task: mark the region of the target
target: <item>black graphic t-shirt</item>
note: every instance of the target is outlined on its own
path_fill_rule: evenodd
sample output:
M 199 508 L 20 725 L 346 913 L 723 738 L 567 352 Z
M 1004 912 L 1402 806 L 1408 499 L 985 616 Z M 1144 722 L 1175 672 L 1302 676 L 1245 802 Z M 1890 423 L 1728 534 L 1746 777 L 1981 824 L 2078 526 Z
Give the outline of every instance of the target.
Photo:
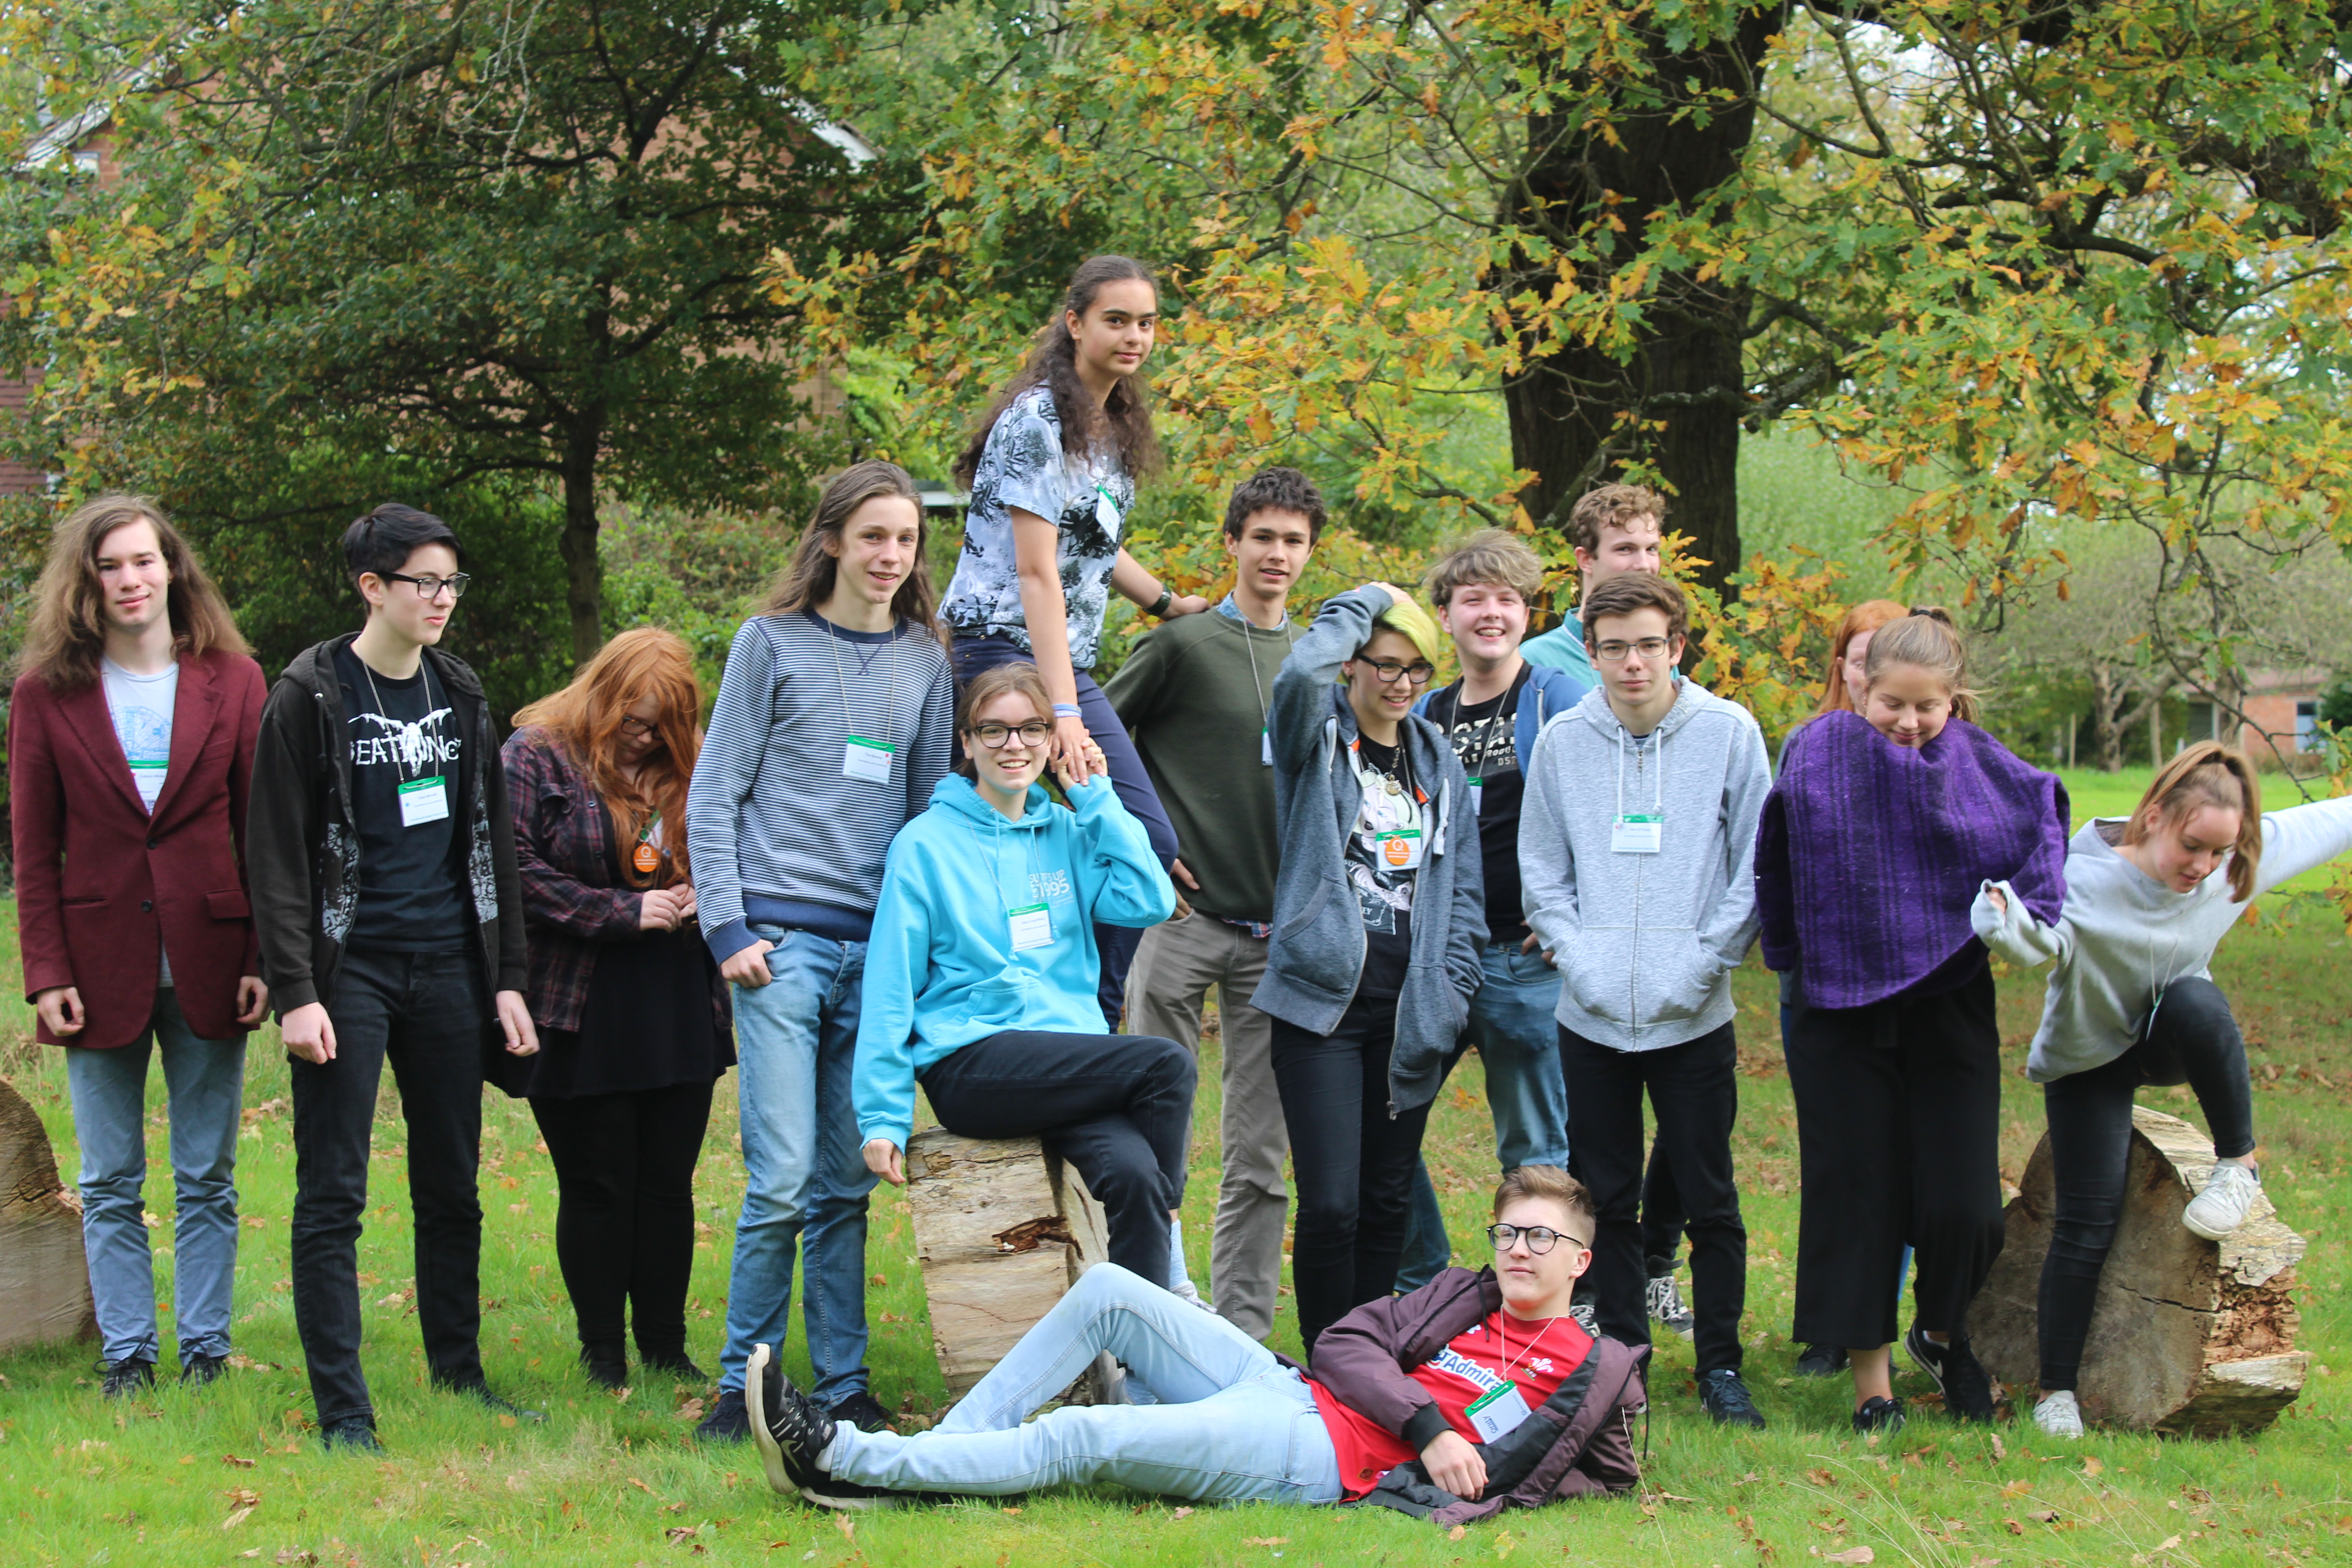
M 1401 749 L 1360 738 L 1356 756 L 1361 793 L 1359 812 L 1349 832 L 1343 858 L 1366 930 L 1366 952 L 1355 1001 L 1392 999 L 1400 994 L 1410 960 L 1412 905 L 1428 825 Z
M 446 688 L 422 665 L 416 675 L 398 680 L 372 670 L 345 645 L 335 655 L 348 730 L 355 811 L 360 840 L 359 898 L 348 945 L 380 950 L 441 952 L 461 950 L 473 935 L 457 852 L 463 831 L 457 819 L 461 737 Z
M 1444 731 L 1475 790 L 1477 800 L 1486 921 L 1492 942 L 1519 942 L 1527 936 L 1517 852 L 1518 824 L 1524 795 L 1524 776 L 1517 752 L 1515 733 L 1519 699 L 1532 671 L 1525 664 L 1507 692 L 1486 702 L 1464 707 L 1460 681 L 1444 689 L 1429 703 L 1427 715 Z

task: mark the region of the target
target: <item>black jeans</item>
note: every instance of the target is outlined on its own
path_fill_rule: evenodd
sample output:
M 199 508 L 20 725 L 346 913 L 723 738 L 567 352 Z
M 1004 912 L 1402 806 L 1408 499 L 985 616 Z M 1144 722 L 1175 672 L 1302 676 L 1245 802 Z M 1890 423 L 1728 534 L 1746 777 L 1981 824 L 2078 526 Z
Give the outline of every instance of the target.
M 1048 1149 L 1075 1166 L 1104 1210 L 1109 1231 L 1109 1260 L 1163 1287 L 1170 1279 L 1171 1214 L 1181 1202 L 1196 1063 L 1179 1043 L 1157 1037 L 1004 1032 L 961 1047 L 918 1075 L 933 1110 L 949 1131 L 980 1140 L 1038 1135 Z
M 1102 751 L 1121 804 L 1144 827 L 1164 868 L 1171 865 L 1180 851 L 1177 838 L 1141 757 L 1118 714 L 1087 669 L 1074 670 L 1076 701 L 1090 734 Z M 1126 982 L 1143 932 L 1138 928 L 1097 923 L 1095 928 L 1099 957 L 1098 1000 L 1108 1031 L 1118 1031 L 1123 1016 Z M 953 678 L 959 695 L 967 683 L 987 670 L 1010 662 L 1035 663 L 1033 657 L 1005 637 L 958 636 L 951 644 Z
M 477 1189 L 485 1033 L 494 1026 L 492 1005 L 468 932 L 469 950 L 435 954 L 349 949 L 343 956 L 329 1006 L 337 1055 L 322 1065 L 289 1057 L 298 1182 L 290 1228 L 293 1304 L 320 1425 L 374 1415 L 359 1355 L 362 1332 L 356 1251 L 366 1205 L 373 1124 L 382 1069 L 389 1060 L 401 1095 L 415 1233 L 415 1307 L 430 1375 L 437 1384 L 478 1384 L 483 1376 L 478 1349 L 481 1213 Z
M 1874 1350 L 1898 1338 L 1898 1264 L 1906 1240 L 1916 1247 L 1915 1321 L 1922 1329 L 1964 1334 L 1968 1309 L 2003 1247 L 2003 1218 L 1998 1156 L 2001 1078 L 1992 979 L 1987 968 L 1954 990 L 1922 997 L 1901 996 L 1862 1007 L 1827 1010 L 1792 1002 L 1784 1043 L 1801 1141 L 1801 1215 L 1793 1338 L 1802 1343 Z
M 1671 1165 L 1692 1247 L 1692 1303 L 1696 1371 L 1739 1370 L 1743 1358 L 1737 1332 L 1745 1304 L 1746 1238 L 1729 1142 L 1738 1110 L 1737 1057 L 1733 1026 L 1728 1024 L 1677 1046 L 1638 1051 L 1617 1050 L 1560 1029 L 1562 1064 L 1569 1089 L 1570 1148 L 1596 1210 L 1594 1259 L 1578 1291 L 1591 1301 L 1601 1332 L 1629 1344 L 1649 1344 L 1643 1228 L 1639 1213 L 1644 1170 L 1643 1098 L 1645 1089 L 1656 1119 L 1656 1150 Z
M 556 1170 L 560 1193 L 555 1231 L 556 1257 L 573 1306 L 582 1346 L 605 1360 L 619 1360 L 625 1337 L 625 1308 L 633 1309 L 635 1343 L 644 1360 L 677 1361 L 685 1357 L 685 1317 L 694 1241 L 693 1175 L 709 1121 L 713 1086 L 709 1080 L 646 1090 L 573 1097 L 532 1097 L 530 1102 Z
M 1393 1002 L 1352 1005 L 1329 1037 L 1318 1036 L 1277 1017 L 1272 1020 L 1271 1058 L 1292 1147 L 1297 1204 L 1292 1264 L 1303 1344 L 1309 1358 L 1322 1331 L 1356 1307 L 1391 1294 L 1403 1243 L 1412 1186 L 1430 1106 L 1391 1114 L 1389 1074 L 1395 1020 Z
M 1681 1196 L 1662 1142 L 1654 1142 L 1643 1180 L 1640 1204 L 1642 1247 L 1645 1260 L 1662 1260 L 1671 1268 L 1684 1237 L 1685 1219 Z
M 2190 1084 L 2207 1118 L 2217 1157 L 2242 1157 L 2254 1149 L 2250 1079 L 2241 1036 L 2225 996 L 2211 981 L 2194 977 L 2173 982 L 2137 1043 L 2105 1066 L 2059 1079 L 2043 1085 L 2054 1181 L 2053 1232 L 2039 1286 L 2040 1385 L 2045 1390 L 2074 1390 L 2104 1262 L 2114 1241 L 2124 1202 L 2135 1095 L 2143 1085 Z

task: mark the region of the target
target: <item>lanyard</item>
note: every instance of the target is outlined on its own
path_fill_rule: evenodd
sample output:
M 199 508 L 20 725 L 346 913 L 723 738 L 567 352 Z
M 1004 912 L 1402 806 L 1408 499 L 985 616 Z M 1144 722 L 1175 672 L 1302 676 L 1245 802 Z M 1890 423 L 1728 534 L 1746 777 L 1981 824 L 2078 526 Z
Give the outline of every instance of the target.
M 895 749 L 896 731 L 895 707 L 896 687 L 896 652 L 899 635 L 895 626 L 887 647 L 888 661 L 886 675 L 886 730 L 881 739 Z M 845 731 L 853 736 L 856 732 L 856 721 L 852 713 L 843 669 L 838 655 L 840 638 L 835 635 L 830 624 L 811 612 L 825 633 L 828 648 L 832 655 L 844 707 Z
M 1621 722 L 1618 738 L 1616 778 L 1616 816 L 1621 819 L 1624 816 L 1622 770 L 1625 750 L 1625 731 Z M 1659 732 L 1657 742 L 1657 767 L 1653 779 L 1654 790 L 1653 812 L 1654 816 L 1662 816 L 1664 734 Z
M 1480 779 L 1473 782 L 1481 782 L 1489 759 L 1494 729 L 1510 704 L 1508 699 L 1519 683 L 1516 681 L 1496 701 L 1495 711 L 1483 720 L 1475 736 L 1474 752 Z M 1449 731 L 1461 722 L 1464 704 L 1462 689 L 1458 685 L 1454 692 L 1452 723 L 1448 725 Z
M 1542 1328 L 1537 1331 L 1517 1358 L 1509 1358 L 1507 1349 L 1507 1331 L 1508 1313 L 1497 1311 L 1497 1331 L 1502 1351 L 1506 1358 L 1502 1371 L 1505 1377 L 1508 1378 L 1513 1369 L 1533 1352 L 1536 1347 L 1559 1320 L 1556 1317 L 1546 1321 Z
M 372 669 L 364 659 L 354 654 L 354 660 L 361 663 L 377 714 L 390 721 L 393 718 L 386 710 L 373 678 Z M 420 671 L 424 678 L 424 688 L 427 715 L 434 710 L 429 662 L 420 656 Z M 409 779 L 404 760 L 406 747 L 395 748 L 395 769 L 404 782 Z M 426 777 L 421 771 L 423 761 L 420 757 L 418 778 Z M 421 744 L 425 742 L 420 727 L 417 735 Z
M 1255 639 L 1252 634 L 1253 625 L 1244 616 L 1236 629 L 1244 638 L 1253 673 L 1253 689 L 1261 710 L 1262 732 L 1269 726 L 1270 698 L 1255 658 Z M 1290 618 L 1286 612 L 1283 621 L 1275 630 L 1285 631 L 1291 626 Z M 1297 638 L 1288 639 L 1295 647 Z

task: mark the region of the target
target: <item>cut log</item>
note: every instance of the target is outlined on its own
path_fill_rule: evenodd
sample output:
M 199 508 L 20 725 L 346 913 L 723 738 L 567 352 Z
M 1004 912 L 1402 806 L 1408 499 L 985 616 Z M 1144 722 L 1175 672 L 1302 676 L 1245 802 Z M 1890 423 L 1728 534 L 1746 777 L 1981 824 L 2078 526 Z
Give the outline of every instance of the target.
M 2306 1242 L 2280 1221 L 2266 1194 L 2236 1234 L 2219 1245 L 2187 1230 L 2180 1216 L 2215 1164 L 2209 1138 L 2188 1122 L 2136 1106 L 2123 1215 L 2101 1279 L 2076 1392 L 2086 1418 L 2133 1429 L 2202 1436 L 2266 1427 L 2302 1391 L 2308 1356 L 2294 1348 L 2300 1318 L 2290 1294 Z M 1970 1333 L 1979 1358 L 2013 1392 L 2037 1386 L 2037 1288 L 2051 1234 L 2054 1179 L 2046 1133 L 2031 1158 L 2019 1196 L 2007 1206 L 2004 1250 L 1970 1310 Z
M 34 1110 L 5 1079 L 0 1079 L 0 1352 L 41 1343 L 96 1337 L 97 1328 L 82 1236 L 82 1213 L 78 1195 L 64 1188 L 45 1128 Z
M 1045 1152 L 1037 1138 L 978 1141 L 932 1127 L 912 1136 L 906 1151 L 908 1203 L 939 1363 L 950 1396 L 958 1398 L 1000 1361 L 1023 1334 L 1049 1310 L 1083 1270 L 1107 1257 L 1108 1220 L 1076 1171 Z

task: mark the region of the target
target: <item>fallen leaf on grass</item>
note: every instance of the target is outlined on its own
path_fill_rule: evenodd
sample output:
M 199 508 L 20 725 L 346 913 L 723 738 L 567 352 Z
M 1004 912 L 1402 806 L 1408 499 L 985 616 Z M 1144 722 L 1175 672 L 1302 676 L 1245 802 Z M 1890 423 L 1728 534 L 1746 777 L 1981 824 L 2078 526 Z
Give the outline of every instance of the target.
M 1456 1541 L 1464 1539 L 1467 1535 L 1466 1526 L 1458 1523 L 1447 1532 L 1447 1539 L 1451 1541 Z
M 2030 1484 L 2022 1479 L 2019 1479 L 2004 1485 L 2001 1490 L 2002 1497 L 2013 1497 L 2022 1495 L 2030 1489 Z
M 2058 1521 L 2060 1515 L 2056 1510 L 2048 1510 L 2032 1513 L 2028 1517 L 2038 1522 L 2048 1524 L 2053 1524 Z
M 2155 1550 L 2161 1552 L 2173 1550 L 2180 1544 L 2182 1538 L 2179 1534 L 2174 1534 L 2159 1543 Z
M 639 1479 L 635 1477 L 629 1477 L 626 1483 L 635 1487 L 649 1495 L 653 1495 L 653 1489 Z
M 1805 1471 L 1805 1478 L 1808 1482 L 1816 1487 L 1826 1488 L 1832 1485 L 1833 1479 L 1831 1472 L 1825 1468 L 1817 1468 Z
M 1848 1564 L 1868 1564 L 1874 1562 L 1874 1551 L 1867 1545 L 1860 1545 L 1840 1552 L 1825 1554 L 1822 1560 L 1827 1563 Z
M 254 1511 L 261 1500 L 258 1494 L 247 1489 L 235 1488 L 227 1489 L 226 1494 L 232 1510 L 220 1527 L 225 1531 L 234 1529 Z
M 231 1453 L 225 1453 L 222 1457 L 223 1465 L 236 1468 L 248 1469 L 255 1468 L 255 1461 Z
M 1996 1434 L 1990 1437 L 1990 1448 L 1996 1461 L 2004 1460 L 2006 1457 L 2006 1447 L 2001 1437 Z
M 2083 1473 L 2087 1476 L 2095 1477 L 2100 1475 L 2104 1469 L 2104 1462 L 2095 1456 L 2084 1456 L 2083 1463 Z
M 1289 1539 L 1286 1537 L 1252 1537 L 1244 1539 L 1243 1544 L 1249 1546 L 1263 1546 L 1269 1547 L 1286 1544 Z
M 856 1522 L 845 1514 L 836 1514 L 835 1520 L 835 1526 L 848 1544 L 854 1548 L 856 1542 Z
M 667 1529 L 664 1533 L 666 1538 L 673 1543 L 682 1543 L 692 1540 L 698 1535 L 698 1527 L 678 1526 Z
M 1015 1506 L 1007 1506 L 1001 1508 L 1000 1512 L 1009 1516 L 1019 1516 L 1023 1510 L 1021 1507 Z
M 282 1549 L 276 1554 L 275 1563 L 281 1565 L 290 1565 L 294 1568 L 310 1568 L 317 1563 L 319 1560 L 316 1553 L 306 1549 L 289 1547 Z
M 1195 1510 L 1190 1506 L 1177 1508 L 1172 1510 L 1171 1517 L 1174 1520 L 1181 1520 L 1192 1516 Z
M 2023 1533 L 2022 1526 L 2017 1519 L 2013 1518 L 2004 1518 L 2003 1523 L 2007 1530 L 2013 1535 L 2020 1535 Z

